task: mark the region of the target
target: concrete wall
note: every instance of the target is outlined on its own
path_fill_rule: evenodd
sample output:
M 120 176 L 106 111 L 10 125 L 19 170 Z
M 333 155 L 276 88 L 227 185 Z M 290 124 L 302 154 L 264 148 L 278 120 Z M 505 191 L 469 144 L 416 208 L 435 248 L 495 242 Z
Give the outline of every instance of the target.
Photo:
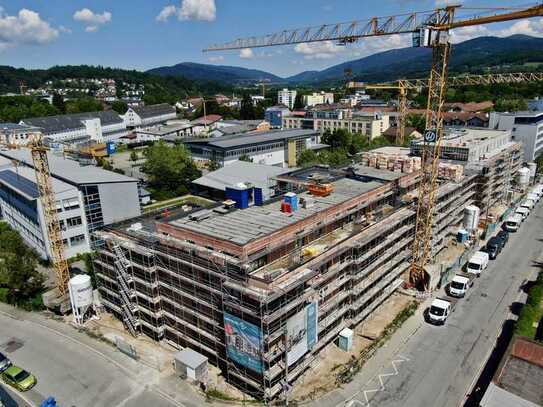
M 124 183 L 107 183 L 98 185 L 104 222 L 105 225 L 115 223 L 130 218 L 139 216 L 141 213 L 137 182 L 128 182 Z

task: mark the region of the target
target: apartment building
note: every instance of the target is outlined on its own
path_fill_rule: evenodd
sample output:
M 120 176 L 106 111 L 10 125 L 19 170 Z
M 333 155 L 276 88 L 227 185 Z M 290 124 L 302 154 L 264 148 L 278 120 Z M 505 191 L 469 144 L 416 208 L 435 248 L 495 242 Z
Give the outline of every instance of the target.
M 489 128 L 493 129 L 510 131 L 512 136 L 513 140 L 522 143 L 524 151 L 524 157 L 526 161 L 533 161 L 543 153 L 543 112 L 539 111 L 533 112 L 521 112 L 507 113 L 491 112 L 490 117 Z
M 328 104 L 334 104 L 334 94 L 322 91 L 318 93 L 314 92 L 311 94 L 302 96 L 303 103 L 305 107 L 312 107 L 317 105 Z
M 415 207 L 412 200 L 405 200 L 405 196 L 415 195 L 421 172 L 401 173 L 360 166 L 343 170 L 310 168 L 276 176 L 279 191 L 289 191 L 290 209 L 286 210 L 282 200 L 276 199 L 242 209 L 226 208 L 219 204 L 215 208 L 185 212 L 180 208 L 170 210 L 168 218 L 140 217 L 96 233 L 105 244 L 94 264 L 105 308 L 121 319 L 133 334 L 142 333 L 156 340 L 164 340 L 176 347 L 188 347 L 201 353 L 222 370 L 224 377 L 245 392 L 261 399 L 271 400 L 283 393 L 283 382 L 294 383 L 301 374 L 316 363 L 320 351 L 337 338 L 340 331 L 347 327 L 353 328 L 363 321 L 406 280 L 409 266 L 414 233 Z M 465 176 L 458 182 L 440 181 L 436 211 L 434 254 L 443 249 L 446 235 L 456 232 L 462 220 L 464 207 L 472 203 L 475 192 L 474 176 Z
M 285 88 L 279 91 L 278 92 L 278 104 L 281 105 L 287 106 L 291 111 L 294 107 L 295 99 L 296 99 L 297 91 L 295 90 L 290 90 Z
M 371 139 L 381 136 L 390 126 L 390 119 L 388 114 L 374 113 L 355 112 L 348 110 L 315 110 L 306 112 L 305 117 L 291 116 L 283 116 L 283 129 L 312 129 L 322 133 L 326 131 L 334 131 L 340 129 L 344 129 L 357 134 L 361 134 Z

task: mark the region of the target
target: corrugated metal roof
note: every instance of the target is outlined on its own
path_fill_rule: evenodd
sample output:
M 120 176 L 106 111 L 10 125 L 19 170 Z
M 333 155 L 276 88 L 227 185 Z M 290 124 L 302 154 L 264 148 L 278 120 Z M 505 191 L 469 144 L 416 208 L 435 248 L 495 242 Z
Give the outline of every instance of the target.
M 123 123 L 123 119 L 114 111 L 108 111 L 70 114 L 34 118 L 23 119 L 22 123 L 32 126 L 40 127 L 44 133 L 54 133 L 67 130 L 78 129 L 84 128 L 82 121 L 86 120 L 99 118 L 103 127 L 104 126 Z
M 158 116 L 176 113 L 175 107 L 165 103 L 161 104 L 158 104 L 139 107 L 133 107 L 132 110 L 136 113 L 143 119 Z
M 314 130 L 293 129 L 295 130 L 279 130 L 237 135 L 219 138 L 208 142 L 209 145 L 221 148 L 231 148 L 241 146 L 277 141 L 287 140 L 293 138 L 301 138 L 310 136 L 318 133 Z

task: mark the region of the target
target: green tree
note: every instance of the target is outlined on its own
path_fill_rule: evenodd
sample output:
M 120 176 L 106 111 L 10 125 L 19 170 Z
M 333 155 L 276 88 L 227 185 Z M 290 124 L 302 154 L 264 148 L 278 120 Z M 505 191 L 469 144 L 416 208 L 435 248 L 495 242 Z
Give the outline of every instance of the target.
M 300 110 L 304 108 L 305 107 L 303 101 L 303 95 L 299 92 L 298 92 L 295 98 L 295 100 L 293 106 L 293 110 Z
M 243 120 L 252 120 L 256 117 L 254 104 L 249 94 L 245 94 L 241 102 L 240 113 L 240 119 Z
M 327 131 L 323 134 L 322 139 L 323 143 L 330 145 L 331 149 L 340 148 L 346 150 L 350 147 L 352 143 L 353 137 L 352 133 L 345 129 L 338 129 L 333 132 Z
M 214 159 L 212 160 L 211 160 L 207 163 L 207 167 L 209 171 L 215 171 L 219 169 L 221 167 L 218 161 Z
M 91 97 L 83 97 L 66 103 L 66 113 L 84 113 L 89 112 L 102 111 L 103 107 L 101 103 L 97 100 Z
M 19 233 L 13 230 L 5 223 L 0 223 L 0 287 L 4 292 L 3 296 L 8 303 L 23 307 L 28 309 L 34 308 L 34 304 L 39 304 L 38 298 L 44 288 L 43 284 L 45 279 L 44 276 L 37 271 L 37 255 L 29 248 L 24 243 Z
M 197 168 L 184 145 L 176 145 L 172 147 L 166 145 L 163 141 L 159 141 L 148 148 L 145 153 L 146 160 L 142 167 L 142 171 L 148 176 L 148 182 L 149 188 L 153 195 L 154 199 L 166 199 L 175 197 L 187 193 L 191 182 L 195 179 L 201 176 L 201 171 Z
M 313 150 L 309 149 L 306 149 L 301 152 L 299 157 L 297 161 L 297 164 L 302 167 L 310 167 L 315 165 L 319 163 L 319 157 L 317 153 Z
M 238 159 L 240 161 L 249 162 L 253 162 L 253 159 L 248 155 L 244 153 L 245 154 L 241 154 Z
M 426 125 L 425 119 L 423 115 L 415 114 L 408 114 L 406 118 L 406 127 L 412 127 L 422 134 L 424 133 Z
M 111 106 L 112 110 L 113 110 L 119 114 L 120 114 L 124 115 L 128 109 L 128 107 L 127 103 L 121 100 L 117 100 L 113 102 L 112 102 Z
M 499 112 L 510 111 L 510 112 L 527 110 L 528 107 L 526 101 L 522 99 L 498 99 L 495 104 L 495 110 Z
M 139 160 L 139 156 L 137 152 L 138 151 L 132 150 L 130 154 L 130 161 L 134 162 L 134 163 L 138 161 Z
M 53 94 L 52 101 L 52 105 L 62 114 L 64 114 L 66 110 L 66 105 L 65 107 L 64 99 L 62 95 L 56 92 Z

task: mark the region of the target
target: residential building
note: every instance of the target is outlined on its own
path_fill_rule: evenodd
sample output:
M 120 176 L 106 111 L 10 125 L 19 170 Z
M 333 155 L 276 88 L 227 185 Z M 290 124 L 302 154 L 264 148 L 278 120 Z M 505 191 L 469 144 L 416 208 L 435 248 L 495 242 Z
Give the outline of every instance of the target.
M 140 195 L 138 180 L 111 171 L 107 171 L 94 166 L 82 166 L 76 161 L 60 157 L 48 152 L 48 159 L 50 172 L 53 180 L 57 180 L 79 191 L 82 198 L 82 207 L 86 220 L 85 225 L 90 233 L 104 226 L 118 222 L 141 214 Z M 29 150 L 9 150 L 0 152 L 0 156 L 16 162 L 20 168 L 28 167 L 33 168 L 32 159 Z
M 334 131 L 338 129 L 344 129 L 354 133 L 361 134 L 371 139 L 381 136 L 390 126 L 389 114 L 373 113 L 353 112 L 349 110 L 339 110 L 314 110 L 306 112 L 304 117 L 294 116 L 283 117 L 283 129 L 294 129 L 298 128 L 305 129 L 312 129 L 321 133 L 328 131 Z
M 290 114 L 290 110 L 286 106 L 276 105 L 278 106 L 273 106 L 266 109 L 265 114 L 265 120 L 270 123 L 272 128 L 282 128 L 283 124 L 282 119 Z
M 254 163 L 284 167 L 296 167 L 297 159 L 303 150 L 315 146 L 319 146 L 320 135 L 312 130 L 274 130 L 244 134 L 238 134 L 216 138 L 196 139 L 189 140 L 184 143 L 190 151 L 194 160 L 203 164 L 213 160 L 223 167 L 235 162 L 242 156 L 248 156 Z
M 193 192 L 197 195 L 223 201 L 228 198 L 227 189 L 235 189 L 240 187 L 240 183 L 244 185 L 240 188 L 259 188 L 262 192 L 262 199 L 266 201 L 273 197 L 275 193 L 277 183 L 274 178 L 278 175 L 284 174 L 290 171 L 290 169 L 244 161 L 237 161 L 209 173 L 193 181 L 192 186 Z M 254 196 L 250 196 L 251 200 L 250 204 L 254 204 Z
M 309 95 L 303 95 L 302 98 L 304 106 L 308 107 L 312 107 L 316 105 L 329 104 L 334 104 L 334 94 L 322 91 L 319 93 L 313 93 Z
M 260 103 L 264 102 L 265 101 L 265 97 L 261 95 L 251 95 L 251 99 L 254 106 L 256 106 Z
M 17 146 L 22 146 L 27 145 L 30 140 L 34 137 L 41 135 L 41 130 L 37 127 L 20 124 L 12 123 L 0 123 L 0 141 L 3 143 L 12 145 Z
M 165 103 L 161 104 L 151 105 L 140 107 L 130 107 L 122 117 L 127 128 L 132 129 L 138 127 L 150 126 L 172 120 L 176 118 L 176 111 L 175 107 Z
M 44 259 L 52 259 L 51 243 L 47 231 L 47 226 L 37 184 L 35 171 L 28 167 L 21 167 L 15 168 L 11 165 L 5 165 L 7 158 L 0 158 L 3 168 L 0 172 L 0 206 L 2 217 L 14 230 L 18 231 L 27 245 L 36 251 L 39 256 Z M 84 202 L 82 194 L 77 188 L 53 177 L 52 182 L 64 246 L 64 254 L 67 259 L 90 250 L 90 239 L 84 209 Z
M 278 91 L 278 104 L 281 105 L 287 106 L 291 111 L 294 107 L 295 99 L 296 99 L 297 91 L 295 90 L 290 90 L 285 88 L 285 89 Z
M 478 174 L 476 181 L 477 187 L 477 195 L 474 203 L 484 212 L 485 212 L 499 202 L 507 200 L 507 193 L 515 186 L 517 173 L 523 163 L 522 146 L 519 142 L 513 141 L 510 131 L 466 128 L 460 129 L 447 129 L 441 144 L 440 158 L 448 162 L 463 164 L 466 172 Z M 411 144 L 411 155 L 420 156 L 423 144 L 423 140 L 413 140 Z
M 537 407 L 543 404 L 543 362 L 543 347 L 540 343 L 526 338 L 515 336 L 512 340 L 501 360 L 494 375 L 479 404 L 480 407 L 494 407 L 498 406 L 519 407 Z
M 367 319 L 408 277 L 416 214 L 412 205 L 402 203 L 406 194 L 415 194 L 421 172 L 407 174 L 361 167 L 346 171 L 333 171 L 322 168 L 309 168 L 277 176 L 277 181 L 285 191 L 293 191 L 283 197 L 242 209 L 225 208 L 220 205 L 210 210 L 170 210 L 168 218 L 140 217 L 98 232 L 99 239 L 107 242 L 94 262 L 99 288 L 106 309 L 125 322 L 134 334 L 141 333 L 179 348 L 190 348 L 202 354 L 222 371 L 222 377 L 248 394 L 269 401 L 282 395 L 285 381 L 294 386 L 302 374 L 318 365 L 320 352 L 337 338 L 342 329 L 354 328 Z M 435 242 L 431 258 L 445 245 L 445 238 L 461 225 L 464 207 L 471 204 L 474 193 L 473 176 L 465 176 L 458 182 L 440 182 L 436 205 Z M 290 341 L 300 344 L 285 352 L 284 344 Z M 130 281 L 125 289 L 121 281 Z M 240 194 L 240 204 L 246 199 Z
M 77 144 L 92 141 L 100 143 L 115 140 L 129 133 L 128 132 L 122 118 L 114 111 L 110 111 L 70 114 L 24 119 L 19 124 L 40 128 L 43 136 L 47 138 L 52 142 L 60 142 L 73 144 Z
M 341 105 L 345 105 L 348 107 L 353 107 L 364 101 L 367 101 L 371 99 L 370 95 L 366 94 L 364 90 L 357 91 L 352 95 L 348 95 L 340 100 Z
M 504 113 L 494 112 L 490 113 L 490 120 L 489 127 L 492 129 L 503 130 L 507 130 L 511 132 L 513 140 L 517 141 L 522 143 L 524 150 L 524 159 L 527 161 L 534 161 L 543 151 L 543 111 L 537 112 L 526 112 Z

